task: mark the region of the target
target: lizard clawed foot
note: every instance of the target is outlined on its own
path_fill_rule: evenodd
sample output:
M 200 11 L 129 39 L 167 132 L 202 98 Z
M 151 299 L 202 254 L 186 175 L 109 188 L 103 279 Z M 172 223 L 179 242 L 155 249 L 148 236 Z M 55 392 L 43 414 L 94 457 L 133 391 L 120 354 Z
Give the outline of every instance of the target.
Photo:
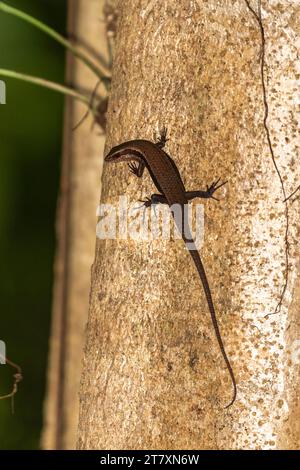
M 142 203 L 143 204 L 139 207 L 143 207 L 147 208 L 152 206 L 153 204 L 153 203 L 150 197 L 147 197 L 143 200 L 139 200 L 137 201 Z
M 156 141 L 156 146 L 160 148 L 161 149 L 163 149 L 166 143 L 169 139 L 167 137 L 167 129 L 165 125 L 160 131 L 160 133 L 157 143 Z M 156 140 L 156 136 L 154 136 L 154 140 Z
M 147 197 L 143 200 L 140 199 L 137 201 L 143 203 L 132 210 L 136 211 L 134 210 L 139 210 L 143 208 L 144 208 L 143 215 L 143 223 L 145 223 L 145 215 L 146 209 L 153 206 L 154 208 L 155 215 L 156 215 L 155 208 L 155 202 L 154 204 L 150 197 Z
M 130 162 L 128 165 L 130 172 L 137 176 L 138 176 L 138 172 L 139 168 L 137 163 L 133 162 Z
M 219 184 L 221 178 L 219 178 L 209 186 L 207 186 L 207 197 L 218 201 L 220 200 L 213 196 L 213 195 L 215 192 L 217 190 L 227 183 L 227 181 L 224 182 Z
M 137 201 L 143 203 L 139 206 L 134 209 L 137 210 L 143 207 L 145 208 L 154 207 L 158 204 L 158 202 L 154 200 L 153 196 L 151 197 L 147 197 L 144 199 L 140 199 Z

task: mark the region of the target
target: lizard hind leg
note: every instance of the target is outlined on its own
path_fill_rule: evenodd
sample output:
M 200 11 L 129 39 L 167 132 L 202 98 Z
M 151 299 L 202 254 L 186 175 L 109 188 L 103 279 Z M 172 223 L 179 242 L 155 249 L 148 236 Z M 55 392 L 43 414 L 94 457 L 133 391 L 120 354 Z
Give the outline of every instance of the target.
M 207 186 L 206 190 L 190 191 L 185 192 L 185 197 L 186 197 L 188 201 L 190 201 L 195 198 L 199 198 L 212 199 L 219 201 L 214 195 L 216 191 L 227 183 L 227 181 L 223 182 L 220 183 L 220 178 L 214 182 L 209 186 L 207 184 Z
M 168 204 L 166 199 L 165 196 L 164 196 L 160 194 L 153 194 L 149 197 L 147 197 L 143 200 L 139 200 L 142 204 L 139 208 L 143 207 L 146 209 L 145 210 L 150 207 L 151 208 L 153 207 L 155 215 L 157 218 L 156 210 L 156 206 L 159 204 Z
M 145 202 L 145 206 L 147 207 L 154 206 L 154 207 L 158 204 L 168 204 L 168 203 L 164 195 L 160 194 L 153 194 L 144 201 Z

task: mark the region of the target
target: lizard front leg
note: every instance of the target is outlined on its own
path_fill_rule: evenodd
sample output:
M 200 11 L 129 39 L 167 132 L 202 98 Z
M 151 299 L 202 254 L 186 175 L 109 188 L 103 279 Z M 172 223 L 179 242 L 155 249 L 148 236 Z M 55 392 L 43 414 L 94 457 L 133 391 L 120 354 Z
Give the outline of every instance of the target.
M 143 161 L 141 160 L 140 159 L 139 163 L 135 162 L 130 162 L 128 165 L 130 172 L 132 173 L 139 178 L 142 177 L 143 173 L 145 169 L 145 165 Z
M 156 135 L 154 134 L 155 145 L 159 148 L 162 149 L 164 148 L 166 143 L 169 139 L 167 137 L 167 128 L 164 126 L 160 131 L 159 136 L 157 142 L 156 139 Z

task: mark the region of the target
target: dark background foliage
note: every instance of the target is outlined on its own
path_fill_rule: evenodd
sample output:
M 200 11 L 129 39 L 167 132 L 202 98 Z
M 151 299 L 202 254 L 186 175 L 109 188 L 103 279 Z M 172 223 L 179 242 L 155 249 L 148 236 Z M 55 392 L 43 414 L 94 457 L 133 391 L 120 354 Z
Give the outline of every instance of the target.
M 38 449 L 42 423 L 43 403 L 45 392 L 53 274 L 53 261 L 55 246 L 55 214 L 59 179 L 64 98 L 54 92 L 26 83 L 0 77 L 7 84 L 7 105 L 0 105 L 0 313 L 0 339 L 6 343 L 8 357 L 20 364 L 23 370 L 24 379 L 15 398 L 15 414 L 11 412 L 10 400 L 0 400 L 0 449 Z M 63 83 L 65 52 L 62 47 L 44 34 L 17 18 L 0 12 L 0 67 L 42 77 Z M 23 10 L 40 19 L 65 35 L 66 13 L 66 0 L 7 0 L 7 3 Z M 11 390 L 13 369 L 6 365 L 0 365 L 0 396 Z

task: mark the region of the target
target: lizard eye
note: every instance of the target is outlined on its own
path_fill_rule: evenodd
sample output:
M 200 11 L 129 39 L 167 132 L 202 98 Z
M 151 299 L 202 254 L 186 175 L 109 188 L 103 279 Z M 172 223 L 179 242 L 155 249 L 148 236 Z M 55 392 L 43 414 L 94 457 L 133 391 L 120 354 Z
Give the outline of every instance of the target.
M 110 152 L 105 156 L 104 160 L 107 162 L 109 162 L 113 160 L 114 155 Z

